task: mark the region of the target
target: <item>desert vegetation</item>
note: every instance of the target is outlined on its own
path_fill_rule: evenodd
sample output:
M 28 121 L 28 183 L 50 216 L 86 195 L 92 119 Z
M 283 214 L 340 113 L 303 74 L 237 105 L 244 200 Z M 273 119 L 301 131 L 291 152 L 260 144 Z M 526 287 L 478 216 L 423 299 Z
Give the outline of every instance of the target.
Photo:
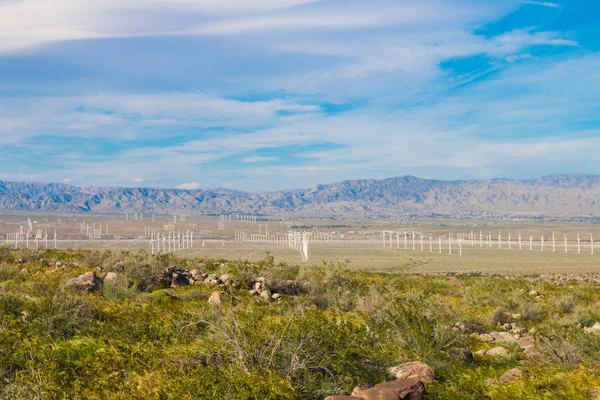
M 475 274 L 448 274 L 428 275 L 373 273 L 348 268 L 344 261 L 304 267 L 280 263 L 268 253 L 260 263 L 235 260 L 180 259 L 172 255 L 152 256 L 146 252 L 0 250 L 0 399 L 323 399 L 398 378 L 398 365 L 420 360 L 436 372 L 423 381 L 428 399 L 596 398 L 600 392 L 600 297 L 595 276 L 502 276 Z

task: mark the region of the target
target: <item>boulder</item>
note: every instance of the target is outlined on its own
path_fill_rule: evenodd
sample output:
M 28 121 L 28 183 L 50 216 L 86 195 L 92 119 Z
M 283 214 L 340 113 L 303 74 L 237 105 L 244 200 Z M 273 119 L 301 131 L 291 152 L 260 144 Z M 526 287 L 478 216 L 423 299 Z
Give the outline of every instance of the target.
M 118 274 L 114 273 L 115 272 L 111 272 L 107 273 L 103 280 L 104 284 L 114 284 L 117 282 L 118 278 Z
M 222 304 L 222 301 L 220 292 L 216 291 L 212 293 L 208 300 L 208 303 L 217 306 Z
M 530 375 L 528 372 L 520 368 L 514 368 L 504 373 L 499 379 L 499 381 L 504 382 L 508 382 L 517 380 L 529 377 Z
M 523 350 L 523 354 L 530 360 L 535 361 L 541 361 L 542 359 L 542 355 L 536 348 L 534 344 L 526 346 Z
M 416 378 L 424 382 L 431 382 L 435 380 L 435 371 L 431 367 L 426 364 L 419 361 L 405 363 L 388 369 L 389 374 L 397 379 L 405 379 Z
M 420 400 L 424 399 L 425 389 L 423 382 L 416 378 L 411 378 L 409 379 L 401 379 L 376 385 L 374 387 L 364 390 L 359 391 L 353 396 L 366 400 Z
M 272 295 L 272 299 L 275 300 L 279 300 L 281 298 L 281 294 L 277 293 L 275 293 Z
M 586 331 L 586 332 L 600 335 L 600 323 L 595 323 L 592 327 L 587 327 L 583 329 Z
M 269 302 L 271 299 L 271 294 L 268 290 L 264 290 L 260 292 L 260 296 L 264 301 Z
M 214 274 L 210 274 L 204 279 L 204 283 L 210 285 L 218 285 L 219 283 L 219 278 Z
M 488 356 L 505 357 L 509 357 L 510 353 L 508 349 L 507 349 L 503 347 L 499 346 L 491 349 L 486 352 L 487 357 Z
M 533 337 L 529 336 L 524 336 L 515 341 L 517 342 L 517 343 L 521 348 L 525 348 L 526 347 L 534 344 L 534 340 Z
M 508 332 L 490 332 L 488 335 L 494 339 L 492 341 L 498 342 L 503 341 L 516 341 L 515 336 Z
M 102 286 L 102 280 L 93 272 L 88 272 L 68 281 L 66 286 L 79 291 L 90 292 L 98 291 Z

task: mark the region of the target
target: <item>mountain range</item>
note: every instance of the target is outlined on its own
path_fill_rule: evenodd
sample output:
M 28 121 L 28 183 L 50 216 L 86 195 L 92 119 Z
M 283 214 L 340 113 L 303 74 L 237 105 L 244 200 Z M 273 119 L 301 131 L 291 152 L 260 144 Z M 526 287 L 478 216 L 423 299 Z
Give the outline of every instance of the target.
M 376 218 L 387 217 L 505 217 L 509 216 L 534 217 L 600 217 L 600 175 L 566 175 L 553 175 L 531 180 L 496 179 L 488 180 L 450 181 L 424 179 L 408 176 L 378 180 L 352 180 L 305 189 L 252 193 L 226 189 L 200 189 L 194 190 L 151 188 L 81 187 L 58 183 L 42 183 L 0 182 L 0 210 L 54 212 L 105 213 L 140 212 L 206 214 L 230 213 L 294 217 Z

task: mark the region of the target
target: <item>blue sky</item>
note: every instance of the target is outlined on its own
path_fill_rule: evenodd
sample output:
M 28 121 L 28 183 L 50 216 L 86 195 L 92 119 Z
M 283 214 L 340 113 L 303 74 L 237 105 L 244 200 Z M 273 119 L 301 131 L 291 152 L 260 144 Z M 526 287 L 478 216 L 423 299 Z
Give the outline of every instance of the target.
M 257 191 L 308 187 L 347 179 L 380 178 L 404 175 L 443 179 L 529 178 L 556 173 L 600 173 L 600 4 L 591 0 L 547 1 L 487 0 L 169 0 L 0 0 L 0 180 L 67 182 L 71 184 L 203 188 L 216 186 Z

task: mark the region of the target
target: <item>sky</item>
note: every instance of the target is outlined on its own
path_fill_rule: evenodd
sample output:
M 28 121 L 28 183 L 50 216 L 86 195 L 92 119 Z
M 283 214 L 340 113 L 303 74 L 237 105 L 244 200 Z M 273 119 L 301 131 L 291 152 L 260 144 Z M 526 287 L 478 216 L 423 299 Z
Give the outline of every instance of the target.
M 177 187 L 188 189 L 222 187 L 251 191 L 303 188 L 350 179 L 378 179 L 406 175 L 439 179 L 531 178 L 558 173 L 600 174 L 600 4 L 593 0 L 545 1 L 501 0 L 0 0 L 0 181 L 62 182 L 80 186 Z

